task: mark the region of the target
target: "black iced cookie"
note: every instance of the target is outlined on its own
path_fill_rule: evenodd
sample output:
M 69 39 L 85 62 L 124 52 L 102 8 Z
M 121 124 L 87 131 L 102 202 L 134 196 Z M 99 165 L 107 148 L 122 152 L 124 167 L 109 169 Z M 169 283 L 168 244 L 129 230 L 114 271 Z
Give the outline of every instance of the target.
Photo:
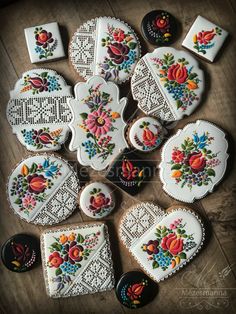
M 136 195 L 140 190 L 144 182 L 149 180 L 152 176 L 154 171 L 154 167 L 155 166 L 144 160 L 139 158 L 136 154 L 132 152 L 128 149 L 125 149 L 115 160 L 111 166 L 106 176 L 111 182 L 119 187 L 131 195 Z
M 142 272 L 138 271 L 131 271 L 122 275 L 122 276 L 118 282 L 116 288 L 116 295 L 121 304 L 131 309 L 140 308 L 152 301 L 157 293 L 158 289 L 157 284 L 152 281 L 147 275 Z
M 34 237 L 26 234 L 18 234 L 13 236 L 4 243 L 1 250 L 1 255 L 3 264 L 10 270 L 16 272 L 24 272 L 30 270 L 38 261 L 40 252 L 39 248 L 39 244 L 38 240 Z
M 147 41 L 154 45 L 167 45 L 173 42 L 174 38 L 176 34 L 176 29 L 177 27 L 175 18 L 169 13 L 165 11 L 160 10 L 156 10 L 150 12 L 145 15 L 142 21 L 141 26 L 142 31 L 143 35 Z

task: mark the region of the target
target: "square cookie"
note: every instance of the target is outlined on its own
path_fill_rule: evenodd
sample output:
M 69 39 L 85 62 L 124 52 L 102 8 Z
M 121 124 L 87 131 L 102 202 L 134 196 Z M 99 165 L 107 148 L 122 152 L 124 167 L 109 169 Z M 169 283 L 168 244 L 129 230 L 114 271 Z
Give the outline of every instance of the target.
M 140 158 L 134 153 L 128 149 L 125 149 L 114 161 L 109 170 L 106 176 L 111 182 L 131 195 L 136 195 L 140 190 L 145 182 L 149 180 L 152 176 L 154 172 L 154 165 Z
M 216 56 L 223 44 L 228 34 L 228 32 L 224 30 L 220 27 L 204 18 L 202 16 L 198 16 L 187 34 L 182 44 L 182 46 L 193 52 L 199 56 L 211 62 L 213 62 Z
M 65 57 L 64 49 L 58 24 L 57 22 L 52 22 L 54 23 L 45 24 L 38 26 L 27 28 L 25 30 L 25 34 L 27 45 L 28 50 L 31 62 L 31 63 L 35 63 L 47 61 L 61 58 Z
M 41 248 L 42 260 L 46 289 L 49 296 L 54 298 L 65 297 L 88 294 L 114 289 L 114 277 L 109 238 L 107 227 L 104 223 L 96 223 L 94 224 L 80 224 L 54 228 L 44 231 L 41 237 Z

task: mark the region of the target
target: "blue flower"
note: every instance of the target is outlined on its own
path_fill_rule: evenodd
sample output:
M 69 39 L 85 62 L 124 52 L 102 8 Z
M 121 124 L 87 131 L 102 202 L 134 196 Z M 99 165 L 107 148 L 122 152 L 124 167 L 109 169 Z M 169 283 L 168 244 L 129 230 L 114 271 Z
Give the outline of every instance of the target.
M 208 145 L 205 143 L 201 143 L 197 146 L 201 149 L 202 149 L 206 146 Z
M 46 159 L 45 160 L 42 166 L 44 167 L 42 168 L 46 168 L 45 169 L 49 167 L 49 161 L 50 160 Z
M 195 143 L 198 143 L 199 142 L 199 138 L 197 133 L 195 133 L 194 135 L 193 133 L 193 138 Z
M 45 173 L 46 176 L 49 177 L 53 177 L 54 174 L 49 170 L 48 169 Z
M 205 133 L 199 138 L 200 142 L 205 142 L 207 139 L 208 138 L 205 134 Z

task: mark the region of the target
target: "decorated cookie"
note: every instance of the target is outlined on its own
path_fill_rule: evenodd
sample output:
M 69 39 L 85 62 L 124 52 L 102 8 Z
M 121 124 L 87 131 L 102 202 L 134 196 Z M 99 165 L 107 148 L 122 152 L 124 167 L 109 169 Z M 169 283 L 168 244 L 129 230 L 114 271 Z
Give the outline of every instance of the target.
M 122 219 L 119 228 L 119 234 L 122 241 L 125 246 L 132 254 L 147 274 L 154 280 L 158 282 L 168 277 L 187 264 L 198 252 L 203 244 L 205 234 L 203 224 L 196 214 L 184 206 L 172 206 L 166 214 L 159 206 L 149 203 L 141 203 L 128 210 Z
M 67 226 L 46 230 L 41 237 L 41 250 L 43 267 L 47 293 L 51 297 L 55 298 L 89 294 L 111 290 L 114 286 L 113 263 L 112 263 L 109 239 L 108 231 L 106 225 L 102 223 L 95 223 L 97 224 L 77 225 Z
M 122 275 L 122 276 L 118 282 L 116 288 L 116 295 L 121 304 L 131 309 L 134 309 L 142 307 L 147 304 L 151 302 L 155 296 L 158 290 L 157 286 L 147 275 L 142 272 L 138 271 L 131 271 Z
M 6 241 L 3 245 L 1 251 L 1 255 L 3 263 L 8 269 L 14 272 L 23 272 L 31 270 L 35 265 L 38 262 L 40 254 L 39 249 L 39 243 L 35 237 L 25 234 L 16 234 Z
M 113 209 L 114 209 L 115 205 L 115 201 L 114 194 L 110 186 L 106 184 L 99 182 L 94 182 L 92 183 L 87 185 L 82 191 L 80 195 L 80 207 L 85 214 L 90 217 L 95 218 L 102 218 L 110 214 Z
M 171 196 L 178 200 L 185 202 L 193 202 L 194 200 L 202 198 L 210 192 L 212 192 L 214 188 L 222 179 L 226 169 L 228 156 L 227 152 L 228 144 L 223 131 L 211 123 L 203 120 L 199 120 L 195 123 L 187 124 L 183 129 L 178 131 L 176 135 L 172 136 L 165 144 L 162 151 L 162 160 L 160 164 L 160 177 L 165 191 Z
M 182 119 L 186 115 L 190 115 L 196 108 L 200 102 L 204 86 L 204 76 L 202 70 L 199 69 L 198 64 L 192 56 L 183 51 L 179 51 L 173 48 L 165 47 L 155 49 L 152 53 L 147 53 L 138 63 L 131 81 L 131 87 L 133 98 L 138 101 L 138 106 L 142 111 L 148 115 L 153 115 L 165 121 L 172 121 Z
M 221 48 L 225 40 L 228 35 L 228 32 L 224 30 L 220 27 L 204 18 L 202 16 L 198 16 L 187 34 L 182 44 L 182 46 L 186 48 L 201 57 L 211 62 L 213 62 L 217 54 Z
M 152 117 L 143 117 L 138 119 L 131 125 L 131 126 L 128 133 L 129 141 L 134 148 L 140 151 L 145 152 L 150 152 L 154 150 L 159 147 L 163 139 L 164 134 L 162 126 L 157 119 L 156 119 Z
M 27 28 L 25 30 L 25 35 L 29 54 L 31 63 L 35 63 L 49 61 L 65 57 L 65 53 L 59 29 L 58 23 L 55 22 L 51 23 L 38 26 Z
M 98 76 L 94 76 L 85 83 L 81 82 L 75 86 L 75 99 L 71 99 L 67 102 L 71 108 L 73 115 L 72 121 L 69 125 L 72 131 L 72 139 L 69 148 L 73 151 L 77 150 L 77 157 L 80 164 L 91 167 L 96 170 L 104 170 L 119 152 L 127 146 L 125 139 L 124 130 L 126 125 L 123 119 L 123 112 L 128 98 L 119 99 L 119 90 L 116 84 L 112 82 L 107 82 L 102 78 Z
M 7 106 L 6 115 L 14 133 L 22 144 L 30 151 L 35 151 L 58 150 L 68 137 L 69 129 L 68 125 L 72 118 L 72 114 L 66 101 L 72 97 L 71 87 L 67 85 L 63 78 L 54 71 L 47 69 L 35 69 L 25 72 L 22 76 L 16 83 L 14 89 L 10 93 L 10 99 Z
M 176 34 L 176 27 L 177 29 L 175 18 L 169 13 L 165 11 L 160 10 L 156 10 L 150 12 L 145 15 L 142 21 L 141 26 L 143 35 L 147 41 L 154 45 L 160 46 L 161 45 L 167 45 L 173 42 L 174 39 Z
M 78 74 L 87 80 L 90 77 L 94 75 L 99 75 L 109 80 L 119 83 L 125 82 L 133 74 L 134 68 L 140 56 L 140 45 L 136 35 L 129 25 L 117 19 L 109 17 L 100 17 L 95 19 L 88 21 L 78 28 L 72 38 L 69 49 L 69 55 L 73 66 Z
M 79 185 L 77 175 L 71 166 L 67 162 L 60 158 L 52 155 L 44 154 L 32 156 L 21 161 L 12 172 L 9 178 L 7 190 L 9 201 L 14 213 L 24 220 L 31 223 L 45 225 L 49 225 L 61 222 L 71 215 L 76 206 L 77 194 L 79 189 Z
M 140 158 L 134 153 L 128 149 L 125 149 L 114 161 L 111 166 L 106 176 L 111 182 L 131 195 L 136 195 L 141 189 L 144 183 L 148 181 L 152 177 L 154 170 L 154 166 L 146 161 Z

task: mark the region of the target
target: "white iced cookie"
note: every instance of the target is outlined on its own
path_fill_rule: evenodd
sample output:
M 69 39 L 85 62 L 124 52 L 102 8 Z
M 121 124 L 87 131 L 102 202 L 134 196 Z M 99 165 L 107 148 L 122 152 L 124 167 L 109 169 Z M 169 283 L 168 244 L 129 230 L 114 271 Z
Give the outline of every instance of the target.
M 119 228 L 119 235 L 123 243 L 135 258 L 146 273 L 154 280 L 158 282 L 167 278 L 184 266 L 197 254 L 203 244 L 205 235 L 203 224 L 197 215 L 189 209 L 183 206 L 172 206 L 166 214 L 159 206 L 149 203 L 141 203 L 129 209 L 122 219 Z
M 85 166 L 90 166 L 94 169 L 100 171 L 106 168 L 109 164 L 127 145 L 125 138 L 125 127 L 126 125 L 123 119 L 123 112 L 127 102 L 127 98 L 120 99 L 118 86 L 112 82 L 106 82 L 102 77 L 94 76 L 89 79 L 86 83 L 80 82 L 76 84 L 74 89 L 75 93 L 75 99 L 69 99 L 68 103 L 71 108 L 74 117 L 69 125 L 72 131 L 72 139 L 69 147 L 71 151 L 77 150 L 77 156 L 79 163 Z
M 79 189 L 79 184 L 77 175 L 71 166 L 64 160 L 53 155 L 45 154 L 32 156 L 21 161 L 12 172 L 9 178 L 7 188 L 8 198 L 13 211 L 22 219 L 31 223 L 43 225 L 50 225 L 61 222 L 71 215 L 76 207 L 77 200 L 77 196 Z
M 135 71 L 131 81 L 131 90 L 134 99 L 138 101 L 138 106 L 145 114 L 155 116 L 166 121 L 173 121 L 182 119 L 186 115 L 190 115 L 196 108 L 200 102 L 204 88 L 204 76 L 203 71 L 199 69 L 197 61 L 188 53 L 168 47 L 156 48 L 152 53 L 145 54 L 135 67 Z
M 94 182 L 92 183 L 87 185 L 82 191 L 80 195 L 80 200 L 79 202 L 81 210 L 88 216 L 94 218 L 102 218 L 110 214 L 113 209 L 114 209 L 115 205 L 115 201 L 114 194 L 112 191 L 111 187 L 106 184 L 99 182 Z
M 160 177 L 163 184 L 163 187 L 167 194 L 178 200 L 190 203 L 197 199 L 201 199 L 214 189 L 214 188 L 222 179 L 226 170 L 228 154 L 227 155 L 228 144 L 223 131 L 212 123 L 202 120 L 198 120 L 197 122 L 188 124 L 182 129 L 181 129 L 165 143 L 162 152 L 162 160 L 159 166 L 160 168 Z
M 117 19 L 109 17 L 100 17 L 89 21 L 88 21 L 78 28 L 72 38 L 69 48 L 69 56 L 72 64 L 78 74 L 87 80 L 90 77 L 94 75 L 99 75 L 103 77 L 107 80 L 113 81 L 119 84 L 128 80 L 133 73 L 136 64 L 140 56 L 141 51 L 139 42 L 136 35 L 129 25 Z
M 72 118 L 72 114 L 67 102 L 72 96 L 71 86 L 68 86 L 63 78 L 55 71 L 47 69 L 35 69 L 23 73 L 21 78 L 16 83 L 14 89 L 10 93 L 10 99 L 7 106 L 6 114 L 8 121 L 12 128 L 13 132 L 21 143 L 30 151 L 38 151 L 59 150 L 68 137 L 69 131 L 68 125 Z

